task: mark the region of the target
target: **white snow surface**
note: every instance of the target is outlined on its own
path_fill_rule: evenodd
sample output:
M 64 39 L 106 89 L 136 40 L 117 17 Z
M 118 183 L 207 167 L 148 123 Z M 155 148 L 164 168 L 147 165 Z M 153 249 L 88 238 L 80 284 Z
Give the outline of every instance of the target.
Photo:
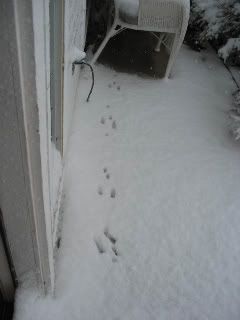
M 75 112 L 65 171 L 65 195 L 62 240 L 57 261 L 55 297 L 41 295 L 36 288 L 22 284 L 17 291 L 14 320 L 62 319 L 99 320 L 145 320 L 240 319 L 240 248 L 239 244 L 240 230 L 240 146 L 232 140 L 227 128 L 227 112 L 231 103 L 231 93 L 235 88 L 227 71 L 212 53 L 195 53 L 183 47 L 176 65 L 173 79 L 168 81 L 140 77 L 116 72 L 101 65 L 95 66 L 96 82 L 93 94 L 89 103 L 85 103 L 91 79 L 82 78 L 79 91 L 79 100 Z M 114 199 L 110 196 L 112 187 L 116 192 Z

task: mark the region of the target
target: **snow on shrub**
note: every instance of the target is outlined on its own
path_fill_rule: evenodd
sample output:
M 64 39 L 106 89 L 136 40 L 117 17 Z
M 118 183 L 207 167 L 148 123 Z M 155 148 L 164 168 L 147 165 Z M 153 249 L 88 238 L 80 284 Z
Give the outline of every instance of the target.
M 191 10 L 191 14 L 188 32 L 186 38 L 186 42 L 194 49 L 200 50 L 206 47 L 207 42 L 211 41 L 214 46 L 218 50 L 219 56 L 223 58 L 226 63 L 232 65 L 240 65 L 240 4 L 239 0 L 192 0 Z
M 240 38 L 231 38 L 229 39 L 228 39 L 226 44 L 221 48 L 218 51 L 219 56 L 223 59 L 225 63 L 229 60 L 230 64 L 235 64 L 232 62 L 230 62 L 231 60 L 236 61 L 239 59 L 240 51 Z
M 234 104 L 233 108 L 230 112 L 230 120 L 231 118 L 230 128 L 233 135 L 236 140 L 240 140 L 240 90 L 237 90 L 233 95 L 233 104 Z
M 207 47 L 207 43 L 211 42 L 218 52 L 218 54 L 224 61 L 227 65 L 236 66 L 240 66 L 240 0 L 192 0 L 191 5 L 191 13 L 188 31 L 186 37 L 186 43 L 194 49 L 199 51 Z M 240 140 L 240 90 L 239 90 L 233 94 L 234 106 L 230 113 L 231 122 L 230 127 L 234 137 L 236 140 Z

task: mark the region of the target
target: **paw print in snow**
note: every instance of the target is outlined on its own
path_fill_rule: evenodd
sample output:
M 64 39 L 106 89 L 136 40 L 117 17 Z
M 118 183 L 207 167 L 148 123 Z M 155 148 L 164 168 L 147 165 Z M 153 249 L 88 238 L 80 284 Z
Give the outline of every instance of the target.
M 110 233 L 108 228 L 106 227 L 104 230 L 104 234 L 106 238 L 108 238 L 111 243 L 114 244 L 117 242 L 116 236 L 115 238 L 111 233 Z
M 113 198 L 117 197 L 116 196 L 116 192 L 115 188 L 112 188 L 110 193 L 110 197 Z
M 120 256 L 119 251 L 117 247 L 117 238 L 111 233 L 107 227 L 104 230 L 103 235 L 96 237 L 94 239 L 95 244 L 100 255 L 104 253 L 110 255 L 112 258 L 112 262 L 114 263 L 118 261 L 118 257 Z
M 98 237 L 94 239 L 94 241 L 98 250 L 99 253 L 102 254 L 106 252 L 106 249 L 100 237 Z
M 98 189 L 98 193 L 99 195 L 103 195 L 103 190 L 102 186 L 99 186 Z

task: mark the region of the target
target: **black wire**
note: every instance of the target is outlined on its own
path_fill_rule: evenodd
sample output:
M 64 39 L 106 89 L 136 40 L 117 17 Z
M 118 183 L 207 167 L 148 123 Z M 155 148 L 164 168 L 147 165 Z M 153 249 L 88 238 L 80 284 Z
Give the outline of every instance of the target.
M 89 102 L 89 100 L 93 90 L 95 82 L 94 75 L 94 71 L 91 65 L 85 61 L 83 60 L 81 61 L 75 61 L 74 64 L 82 64 L 88 66 L 90 68 L 92 76 L 92 83 L 90 91 L 86 100 L 86 102 Z
M 94 71 L 91 65 L 91 64 L 88 63 L 84 61 L 81 62 L 81 63 L 88 66 L 90 68 L 92 76 L 92 83 L 91 88 L 86 101 L 89 102 L 89 100 L 93 90 L 95 82 L 94 75 Z

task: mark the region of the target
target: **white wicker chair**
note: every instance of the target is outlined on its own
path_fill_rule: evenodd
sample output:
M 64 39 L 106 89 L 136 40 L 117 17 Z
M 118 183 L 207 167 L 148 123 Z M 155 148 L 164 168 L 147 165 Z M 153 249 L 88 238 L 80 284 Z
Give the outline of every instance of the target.
M 166 46 L 170 54 L 166 70 L 165 77 L 168 78 L 170 74 L 174 61 L 181 46 L 186 32 L 189 18 L 190 4 L 190 0 L 114 0 L 114 6 L 115 10 L 114 15 L 114 20 L 111 27 L 109 18 L 109 27 L 105 38 L 92 58 L 91 64 L 94 64 L 109 40 L 111 38 L 127 28 L 136 30 L 149 31 L 153 33 L 158 39 L 158 42 L 155 51 L 160 51 L 161 42 Z M 155 32 L 160 33 L 160 37 L 156 35 Z

